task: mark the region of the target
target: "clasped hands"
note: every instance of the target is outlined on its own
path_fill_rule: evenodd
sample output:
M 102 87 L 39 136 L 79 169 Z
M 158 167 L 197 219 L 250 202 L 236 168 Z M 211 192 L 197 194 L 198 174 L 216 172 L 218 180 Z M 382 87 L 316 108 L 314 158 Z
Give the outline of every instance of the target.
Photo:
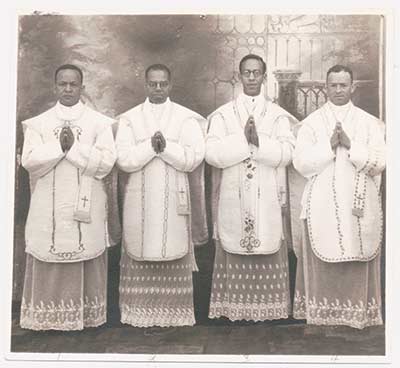
M 74 135 L 70 127 L 68 126 L 64 126 L 61 131 L 59 139 L 60 139 L 60 142 L 61 148 L 64 153 L 70 149 L 74 143 L 75 137 L 74 139 Z
M 151 138 L 151 143 L 154 150 L 157 154 L 162 153 L 164 150 L 166 146 L 166 141 L 163 135 L 160 131 L 157 131 Z
M 256 128 L 255 123 L 253 116 L 249 116 L 244 129 L 244 133 L 249 144 L 251 143 L 252 144 L 258 147 L 259 147 L 259 139 Z
M 351 145 L 351 142 L 349 138 L 343 129 L 341 123 L 337 122 L 333 133 L 330 140 L 332 150 L 335 151 L 338 146 L 342 146 L 346 148 L 346 149 L 350 149 Z

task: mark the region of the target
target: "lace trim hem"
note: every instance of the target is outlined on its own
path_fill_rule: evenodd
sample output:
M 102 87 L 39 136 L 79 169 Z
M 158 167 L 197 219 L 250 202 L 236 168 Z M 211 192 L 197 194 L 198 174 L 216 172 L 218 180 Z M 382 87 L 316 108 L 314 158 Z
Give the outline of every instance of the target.
M 36 306 L 26 302 L 24 298 L 22 301 L 21 308 L 20 324 L 21 328 L 29 329 L 38 331 L 43 330 L 59 330 L 66 331 L 81 330 L 86 327 L 98 327 L 106 322 L 106 302 L 99 302 L 97 297 L 90 301 L 87 297 L 84 303 L 82 299 L 79 303 L 72 301 L 66 302 L 62 299 L 58 305 L 52 302 L 46 305 L 42 302 Z
M 209 318 L 227 317 L 229 320 L 234 321 L 242 320 L 255 322 L 269 320 L 284 319 L 289 317 L 290 304 L 286 302 L 256 303 L 241 303 L 219 302 L 211 302 L 209 310 Z
M 136 327 L 169 327 L 190 326 L 194 326 L 196 321 L 195 320 L 193 308 L 154 307 L 132 307 L 123 304 L 120 306 L 121 310 L 121 322 Z
M 382 325 L 383 323 L 381 312 L 381 305 L 373 298 L 366 304 L 360 301 L 356 304 L 352 303 L 349 299 L 346 302 L 342 303 L 337 299 L 330 301 L 326 298 L 321 301 L 317 302 L 315 296 L 306 302 L 306 297 L 297 291 L 295 295 L 293 315 L 294 319 L 306 319 L 308 324 L 323 325 L 346 325 L 354 328 L 361 329 L 370 326 Z
M 67 331 L 73 331 L 82 330 L 85 328 L 93 327 L 98 327 L 106 323 L 106 317 L 104 317 L 95 321 L 91 321 L 87 320 L 82 323 L 81 321 L 77 321 L 70 323 L 59 324 L 55 325 L 50 323 L 39 323 L 35 320 L 27 318 L 21 319 L 20 323 L 20 327 L 24 329 L 28 329 L 38 331 L 52 330 Z

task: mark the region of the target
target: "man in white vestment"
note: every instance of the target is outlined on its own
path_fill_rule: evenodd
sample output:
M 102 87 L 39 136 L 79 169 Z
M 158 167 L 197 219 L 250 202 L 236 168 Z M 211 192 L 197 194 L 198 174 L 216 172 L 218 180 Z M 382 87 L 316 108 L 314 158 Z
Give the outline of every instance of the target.
M 107 254 L 106 249 L 109 245 L 107 210 L 107 195 L 104 186 L 103 179 L 111 170 L 117 158 L 111 126 L 114 120 L 95 111 L 81 102 L 81 94 L 84 88 L 82 70 L 75 65 L 67 64 L 59 67 L 55 73 L 55 90 L 58 100 L 55 106 L 41 114 L 23 122 L 24 138 L 22 157 L 22 165 L 30 173 L 31 197 L 25 232 L 27 258 L 20 321 L 21 327 L 36 330 L 80 330 L 86 327 L 94 327 L 106 323 L 107 280 Z
M 202 130 L 198 121 L 198 114 L 170 100 L 169 95 L 172 85 L 170 70 L 164 64 L 156 64 L 148 67 L 145 73 L 145 87 L 147 98 L 143 103 L 129 110 L 121 115 L 116 139 L 117 153 L 117 163 L 120 169 L 129 174 L 123 193 L 123 244 L 120 265 L 120 300 L 121 322 L 135 326 L 144 327 L 156 326 L 160 327 L 194 325 L 193 291 L 192 272 L 197 269 L 194 255 L 191 224 L 192 219 L 188 174 L 197 168 L 204 159 L 204 139 Z
M 226 317 L 230 320 L 260 321 L 287 318 L 290 311 L 290 300 L 288 270 L 288 256 L 282 217 L 282 207 L 286 205 L 286 166 L 291 162 L 295 139 L 291 131 L 291 115 L 263 95 L 261 91 L 266 72 L 266 65 L 261 56 L 250 54 L 242 59 L 239 65 L 240 78 L 244 91 L 235 99 L 217 109 L 209 118 L 209 129 L 206 139 L 206 161 L 214 167 L 219 169 L 220 178 L 214 181 L 217 187 L 215 203 L 216 209 L 214 220 L 214 237 L 216 241 L 216 249 L 209 314 L 210 318 Z
M 345 325 L 360 329 L 368 326 L 382 324 L 381 305 L 380 262 L 380 249 L 382 240 L 383 222 L 380 194 L 380 184 L 381 174 L 385 167 L 385 147 L 383 123 L 376 118 L 352 104 L 351 97 L 354 88 L 352 71 L 347 66 L 335 65 L 327 71 L 327 88 L 328 102 L 307 117 L 303 122 L 298 134 L 293 162 L 296 169 L 308 179 L 303 195 L 302 203 L 303 237 L 300 249 L 295 249 L 298 259 L 294 308 L 294 318 L 306 319 L 307 323 L 322 325 Z

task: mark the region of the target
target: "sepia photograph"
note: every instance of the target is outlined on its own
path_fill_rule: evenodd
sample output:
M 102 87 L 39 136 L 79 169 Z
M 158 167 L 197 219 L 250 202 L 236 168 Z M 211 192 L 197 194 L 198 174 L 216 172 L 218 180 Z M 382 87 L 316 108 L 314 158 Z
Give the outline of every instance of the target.
M 387 363 L 390 351 L 389 244 L 387 240 L 387 211 L 388 125 L 393 124 L 388 83 L 393 71 L 388 58 L 392 37 L 392 15 L 389 11 L 325 12 L 162 13 L 75 14 L 48 9 L 18 13 L 16 28 L 15 121 L 9 122 L 14 137 L 13 190 L 12 271 L 9 310 L 9 359 L 51 359 L 52 354 L 96 359 L 144 361 L 156 357 L 157 361 L 242 362 L 322 362 Z

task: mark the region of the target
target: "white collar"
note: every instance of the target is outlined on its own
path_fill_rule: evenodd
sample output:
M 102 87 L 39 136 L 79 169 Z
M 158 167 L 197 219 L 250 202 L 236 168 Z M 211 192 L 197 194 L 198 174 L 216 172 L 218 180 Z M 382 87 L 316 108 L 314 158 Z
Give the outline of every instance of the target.
M 56 110 L 56 114 L 59 119 L 66 121 L 74 121 L 79 119 L 82 115 L 84 111 L 86 106 L 80 101 L 74 105 L 72 106 L 66 106 L 57 101 L 56 105 L 55 106 Z
M 256 104 L 256 105 L 265 100 L 264 96 L 260 93 L 259 95 L 255 96 L 250 96 L 243 93 L 240 93 L 239 97 L 244 103 L 251 104 Z
M 343 113 L 348 111 L 348 109 L 350 109 L 353 104 L 352 105 L 351 99 L 347 104 L 343 105 L 336 105 L 332 103 L 332 102 L 328 100 L 329 107 L 336 113 Z
M 150 108 L 155 109 L 161 109 L 165 107 L 171 102 L 169 98 L 168 96 L 165 102 L 159 104 L 153 103 L 150 101 L 148 97 L 147 97 L 144 103 L 150 107 Z
M 339 105 L 334 105 L 332 102 L 328 101 L 325 106 L 325 110 L 327 114 L 330 118 L 329 119 L 330 123 L 329 124 L 332 129 L 333 129 L 336 123 L 336 122 L 340 121 L 343 125 L 344 126 L 346 126 L 350 120 L 351 120 L 354 113 L 354 109 L 353 108 L 354 106 L 350 100 L 347 104 L 338 106 Z
M 146 99 L 145 104 L 146 110 L 150 112 L 154 117 L 157 121 L 159 121 L 163 115 L 163 113 L 170 104 L 171 103 L 168 97 L 165 102 L 159 104 L 153 103 L 147 98 Z

